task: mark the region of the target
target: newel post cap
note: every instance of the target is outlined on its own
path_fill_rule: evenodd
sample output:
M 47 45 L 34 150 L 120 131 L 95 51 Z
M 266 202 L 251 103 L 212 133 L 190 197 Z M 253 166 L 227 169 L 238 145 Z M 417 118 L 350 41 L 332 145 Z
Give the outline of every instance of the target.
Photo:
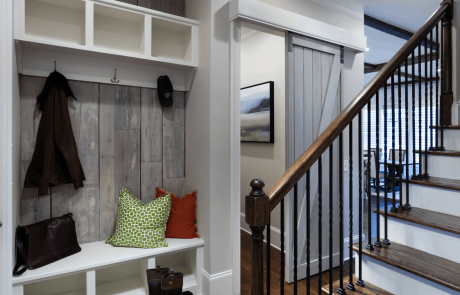
M 260 179 L 253 179 L 251 183 L 252 190 L 249 195 L 246 196 L 245 203 L 245 220 L 247 224 L 253 227 L 263 227 L 269 224 L 269 216 L 270 212 L 269 207 L 269 198 L 265 194 L 263 190 L 265 183 Z

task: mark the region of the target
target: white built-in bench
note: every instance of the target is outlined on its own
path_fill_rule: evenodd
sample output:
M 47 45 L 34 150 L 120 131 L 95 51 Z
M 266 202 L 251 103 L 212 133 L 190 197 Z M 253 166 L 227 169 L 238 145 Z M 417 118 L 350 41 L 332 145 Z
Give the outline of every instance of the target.
M 148 294 L 146 270 L 159 266 L 172 268 L 176 271 L 184 273 L 184 284 L 183 291 L 190 291 L 195 295 L 202 294 L 201 287 L 201 278 L 203 263 L 203 251 L 204 241 L 198 238 L 193 239 L 165 239 L 170 247 L 151 249 L 145 249 L 118 247 L 106 244 L 104 241 L 85 244 L 80 245 L 83 251 L 36 270 L 27 270 L 23 275 L 13 278 L 13 295 L 43 295 L 47 294 L 74 295 L 80 294 L 95 295 L 117 294 L 144 295 Z

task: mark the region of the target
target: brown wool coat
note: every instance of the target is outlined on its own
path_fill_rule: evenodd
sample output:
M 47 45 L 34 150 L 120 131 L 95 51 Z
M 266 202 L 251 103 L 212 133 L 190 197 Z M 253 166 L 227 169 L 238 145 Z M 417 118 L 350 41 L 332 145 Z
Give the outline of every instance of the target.
M 73 96 L 71 91 L 64 76 L 54 71 L 48 78 L 44 89 L 37 100 L 42 114 L 38 130 L 35 147 L 32 159 L 27 171 L 24 184 L 24 188 L 39 188 L 38 193 L 39 196 L 49 194 L 48 187 L 50 187 L 73 183 L 75 189 L 81 188 L 85 179 L 84 173 L 79 158 L 70 118 L 68 107 L 68 96 Z

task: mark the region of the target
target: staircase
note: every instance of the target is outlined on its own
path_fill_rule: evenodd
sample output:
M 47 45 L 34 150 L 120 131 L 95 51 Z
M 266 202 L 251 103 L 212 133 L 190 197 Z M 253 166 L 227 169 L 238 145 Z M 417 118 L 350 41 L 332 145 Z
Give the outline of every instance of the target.
M 307 294 L 392 294 L 404 295 L 460 294 L 460 126 L 450 126 L 452 97 L 452 0 L 445 0 L 429 19 L 358 95 L 295 162 L 282 177 L 266 194 L 263 190 L 264 182 L 258 178 L 251 182 L 252 191 L 246 198 L 246 220 L 252 231 L 252 256 L 251 295 L 274 294 L 284 294 L 284 283 L 278 291 L 271 288 L 271 279 L 269 270 L 264 282 L 264 230 L 266 226 L 270 227 L 270 213 L 277 205 L 281 206 L 281 230 L 280 237 L 284 237 L 284 213 L 285 197 L 289 195 L 293 214 L 292 224 L 297 224 L 297 201 L 305 190 L 306 233 L 302 233 L 306 244 L 306 278 Z M 371 210 L 371 190 L 367 189 L 368 208 L 363 208 L 363 150 L 374 151 L 379 160 L 382 146 L 385 160 L 388 150 L 392 151 L 385 169 L 384 182 L 385 191 L 391 187 L 393 191 L 387 195 L 376 189 L 378 205 L 383 198 L 385 205 L 383 209 Z M 310 263 L 311 232 L 310 201 L 311 188 L 310 177 L 313 173 L 318 175 L 317 231 L 320 238 L 323 231 L 329 231 L 328 251 L 324 254 L 322 238 L 317 239 L 319 279 L 322 283 L 322 271 L 330 271 L 328 285 L 311 284 Z M 362 130 L 362 113 L 367 112 L 370 127 L 371 105 L 375 105 L 379 115 L 379 92 L 383 88 L 385 93 L 380 98 L 384 100 L 384 126 L 379 126 L 379 117 L 376 118 L 376 146 L 362 147 L 364 132 L 370 139 L 371 129 Z M 299 279 L 298 230 L 294 228 L 292 245 L 281 239 L 281 281 L 284 281 L 284 259 L 293 263 L 294 294 L 298 294 L 297 283 Z M 343 171 L 332 172 L 333 162 L 341 163 L 348 158 L 351 171 L 345 179 Z M 333 204 L 333 185 L 335 181 L 338 186 L 339 212 L 333 211 L 333 205 L 323 206 L 323 199 L 329 200 L 327 204 Z M 332 282 L 333 256 L 339 254 L 340 279 Z M 350 252 L 349 276 L 343 277 L 343 259 L 345 251 Z M 424 66 L 425 81 L 421 83 L 408 79 L 408 72 L 417 73 L 420 78 Z M 359 241 L 345 249 L 342 242 L 346 236 L 352 241 L 357 230 Z M 358 146 L 353 146 L 353 123 L 358 125 Z M 420 115 L 415 119 L 416 104 L 425 111 L 424 127 Z M 339 235 L 333 231 L 334 214 L 339 216 Z M 369 164 L 366 172 L 366 187 L 370 188 L 371 169 Z M 343 155 L 343 140 L 348 140 L 349 155 Z M 427 53 L 427 43 L 439 44 L 433 52 Z M 372 240 L 372 226 L 373 222 L 377 229 L 377 239 Z M 338 157 L 333 157 L 333 144 L 337 141 Z M 363 241 L 364 224 L 368 225 L 367 240 Z M 322 189 L 324 183 L 329 185 L 328 193 L 323 196 Z M 401 152 L 403 136 L 405 141 L 408 153 Z M 329 167 L 323 167 L 322 158 L 328 156 Z M 354 182 L 359 180 L 359 192 L 352 190 Z M 328 217 L 328 228 L 323 228 L 323 215 Z M 292 247 L 292 257 L 284 254 L 287 247 Z M 267 251 L 267 269 L 270 270 L 270 251 Z M 353 160 L 359 168 L 359 173 L 353 173 Z M 334 252 L 334 242 L 340 244 L 339 253 Z M 353 214 L 360 217 L 358 224 L 353 224 Z M 356 148 L 359 154 L 358 159 L 353 159 L 353 152 Z M 384 143 L 379 143 L 380 133 L 384 132 Z M 398 173 L 398 168 L 405 167 L 407 173 Z M 388 124 L 387 115 L 390 110 L 392 123 Z M 367 211 L 368 220 L 363 220 L 363 211 Z M 368 162 L 370 164 L 372 152 L 367 152 Z M 428 117 L 428 106 L 435 115 Z M 372 220 L 372 210 L 377 216 L 376 222 Z M 298 187 L 301 178 L 306 187 Z M 348 181 L 349 190 L 344 191 L 344 185 Z M 270 245 L 270 235 L 266 235 L 267 245 Z M 399 199 L 396 198 L 396 187 L 399 187 Z M 348 205 L 349 212 L 344 212 L 344 205 Z M 374 183 L 380 184 L 380 175 Z M 421 143 L 416 147 L 416 139 Z M 407 111 L 412 105 L 412 112 Z M 402 128 L 403 120 L 406 127 Z M 311 167 L 316 163 L 315 170 Z

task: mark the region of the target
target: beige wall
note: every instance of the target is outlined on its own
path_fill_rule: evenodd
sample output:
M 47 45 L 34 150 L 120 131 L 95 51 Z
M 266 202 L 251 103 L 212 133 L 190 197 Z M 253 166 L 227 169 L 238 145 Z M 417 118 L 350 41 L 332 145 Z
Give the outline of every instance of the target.
M 257 178 L 263 179 L 266 185 L 265 190 L 267 192 L 285 172 L 285 76 L 285 47 L 284 38 L 276 35 L 252 30 L 254 31 L 242 35 L 244 36 L 241 45 L 241 87 L 249 86 L 269 81 L 274 81 L 275 107 L 274 113 L 275 131 L 275 144 L 257 143 L 241 143 L 241 212 L 245 213 L 244 198 L 251 190 L 249 185 L 252 179 Z M 272 225 L 278 229 L 280 222 L 279 215 L 279 208 L 272 213 Z

